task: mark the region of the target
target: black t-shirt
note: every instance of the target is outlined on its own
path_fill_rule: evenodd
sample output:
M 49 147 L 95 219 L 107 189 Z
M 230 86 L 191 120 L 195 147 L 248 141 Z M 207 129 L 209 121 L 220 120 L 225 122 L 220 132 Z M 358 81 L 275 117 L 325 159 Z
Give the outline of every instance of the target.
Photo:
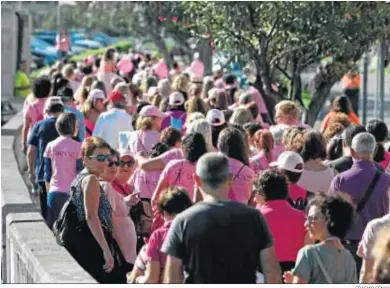
M 350 156 L 343 156 L 335 160 L 329 162 L 329 166 L 333 168 L 338 172 L 336 173 L 341 173 L 350 169 L 352 169 L 351 168 L 353 164 L 353 158 Z M 377 167 L 379 171 L 384 172 L 383 168 L 382 167 L 379 163 L 375 162 L 374 163 L 376 167 Z
M 230 201 L 220 201 L 216 202 L 201 202 L 181 213 L 174 219 L 161 250 L 167 254 L 182 260 L 185 271 L 185 283 L 195 283 L 199 284 L 210 283 L 256 283 L 256 269 L 259 263 L 260 251 L 273 246 L 273 240 L 263 216 L 260 212 L 241 203 Z

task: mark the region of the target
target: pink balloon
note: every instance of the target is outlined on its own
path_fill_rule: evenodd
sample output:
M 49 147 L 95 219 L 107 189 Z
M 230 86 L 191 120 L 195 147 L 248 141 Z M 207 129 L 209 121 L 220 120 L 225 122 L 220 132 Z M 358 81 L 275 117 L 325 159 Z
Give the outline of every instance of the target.
M 126 58 L 122 58 L 117 65 L 118 69 L 121 74 L 125 74 L 130 72 L 134 69 L 133 64 L 131 60 Z
M 198 76 L 199 77 L 203 77 L 205 68 L 204 69 L 204 65 L 201 61 L 197 59 L 198 60 L 193 61 L 191 65 L 190 69 L 194 75 Z
M 167 65 L 163 62 L 159 62 L 155 67 L 155 73 L 159 78 L 160 79 L 167 78 L 169 74 L 169 71 Z

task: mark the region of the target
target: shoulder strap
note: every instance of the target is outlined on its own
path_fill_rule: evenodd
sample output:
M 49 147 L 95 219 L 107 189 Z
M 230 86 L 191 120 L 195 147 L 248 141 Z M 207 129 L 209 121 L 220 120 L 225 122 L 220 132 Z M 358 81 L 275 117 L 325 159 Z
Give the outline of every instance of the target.
M 237 179 L 237 178 L 240 174 L 242 170 L 245 166 L 245 165 L 244 163 L 236 175 L 234 176 L 233 181 Z
M 381 173 L 380 171 L 376 169 L 376 172 L 374 177 L 366 191 L 363 197 L 360 201 L 357 206 L 357 210 L 356 210 L 358 213 L 362 211 L 364 208 L 374 190 L 379 179 L 381 175 Z
M 320 267 L 321 271 L 325 277 L 325 278 L 328 283 L 326 284 L 333 284 L 332 281 L 332 280 L 327 271 L 322 261 L 320 256 L 315 248 L 313 250 L 313 254 L 316 261 Z
M 88 134 L 92 135 L 94 133 L 87 127 L 85 127 Z

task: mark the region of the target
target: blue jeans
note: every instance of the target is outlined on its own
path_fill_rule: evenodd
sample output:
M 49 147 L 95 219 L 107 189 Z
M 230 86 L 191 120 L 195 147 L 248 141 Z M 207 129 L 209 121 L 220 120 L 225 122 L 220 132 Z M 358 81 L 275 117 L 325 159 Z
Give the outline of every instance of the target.
M 66 192 L 49 192 L 47 198 L 47 224 L 51 230 L 54 223 L 57 219 L 63 206 L 68 199 L 70 195 Z

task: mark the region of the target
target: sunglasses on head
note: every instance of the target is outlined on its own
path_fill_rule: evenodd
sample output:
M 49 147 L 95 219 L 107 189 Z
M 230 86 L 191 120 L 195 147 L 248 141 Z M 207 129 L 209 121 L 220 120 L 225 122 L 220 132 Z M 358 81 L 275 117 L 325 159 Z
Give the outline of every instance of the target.
M 109 158 L 113 155 L 109 154 L 105 155 L 101 154 L 97 155 L 93 155 L 89 156 L 89 159 L 93 160 L 97 160 L 99 162 L 104 162 L 108 160 L 109 160 Z
M 130 167 L 134 166 L 135 162 L 134 160 L 126 161 L 120 160 L 119 162 L 119 166 L 122 167 L 124 167 L 126 164 L 129 168 Z
M 117 168 L 119 166 L 119 162 L 117 161 L 109 160 L 108 165 L 108 167 L 116 166 Z

